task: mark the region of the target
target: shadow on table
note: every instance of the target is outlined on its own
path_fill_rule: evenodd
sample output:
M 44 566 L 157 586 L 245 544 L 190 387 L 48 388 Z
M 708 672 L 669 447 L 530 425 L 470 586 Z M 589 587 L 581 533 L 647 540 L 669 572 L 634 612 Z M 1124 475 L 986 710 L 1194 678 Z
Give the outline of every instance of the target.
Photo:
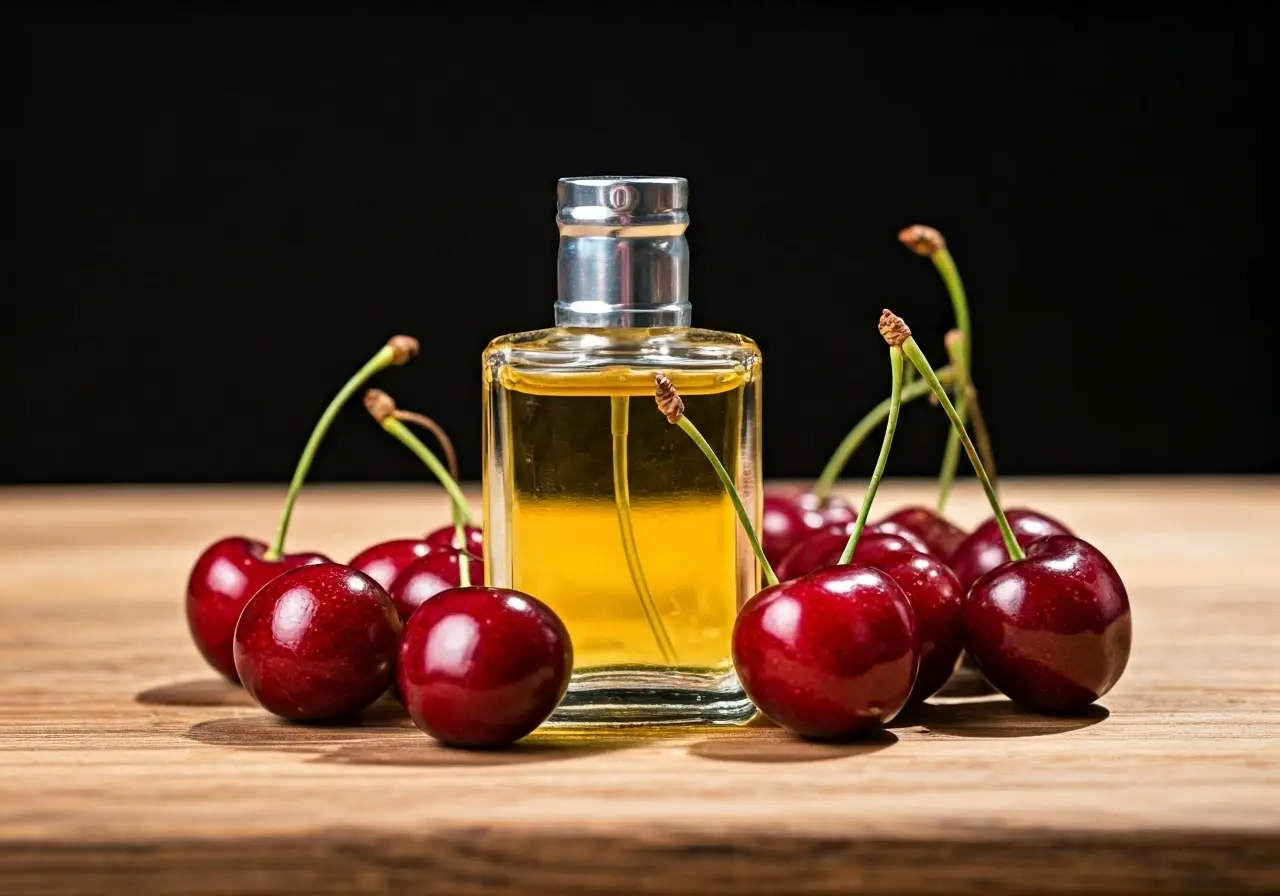
M 1020 708 L 1005 698 L 998 696 L 992 698 L 925 704 L 908 709 L 890 724 L 892 728 L 918 727 L 938 735 L 977 738 L 1013 738 L 1061 734 L 1092 726 L 1109 717 L 1107 708 L 1095 704 L 1073 713 L 1054 715 L 1038 714 Z
M 256 705 L 242 687 L 222 678 L 205 678 L 177 682 L 148 688 L 135 695 L 135 701 L 145 705 L 194 708 L 209 707 L 252 707 Z
M 845 742 L 835 742 L 804 740 L 779 729 L 762 729 L 757 731 L 726 731 L 691 745 L 688 751 L 690 755 L 705 759 L 728 762 L 777 764 L 799 763 L 840 759 L 868 755 L 885 749 L 897 743 L 898 737 L 888 730 L 876 729 L 858 738 Z

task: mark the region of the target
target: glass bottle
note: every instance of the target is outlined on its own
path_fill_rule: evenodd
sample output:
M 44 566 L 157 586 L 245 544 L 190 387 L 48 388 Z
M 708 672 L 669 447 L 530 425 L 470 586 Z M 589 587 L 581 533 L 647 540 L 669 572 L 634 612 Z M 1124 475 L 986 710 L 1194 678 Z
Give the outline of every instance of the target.
M 664 371 L 680 390 L 689 416 L 722 458 L 757 526 L 761 511 L 760 468 L 761 355 L 752 339 L 690 326 L 687 181 L 676 177 L 561 178 L 557 190 L 558 291 L 553 328 L 498 337 L 484 350 L 484 517 L 487 583 L 526 591 L 555 609 L 570 631 L 575 653 L 574 678 L 551 724 L 738 724 L 756 715 L 733 670 L 730 645 L 736 610 L 759 589 L 759 568 L 715 472 L 691 440 L 657 411 L 653 398 L 655 374 Z

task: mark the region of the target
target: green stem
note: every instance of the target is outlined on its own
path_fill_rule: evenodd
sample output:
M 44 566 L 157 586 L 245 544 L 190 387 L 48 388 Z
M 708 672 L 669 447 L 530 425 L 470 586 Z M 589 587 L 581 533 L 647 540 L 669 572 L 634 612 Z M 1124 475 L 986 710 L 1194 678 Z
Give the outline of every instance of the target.
M 613 482 L 622 545 L 632 582 L 651 630 L 666 662 L 670 664 L 676 663 L 676 651 L 654 602 L 641 563 L 633 525 L 629 488 L 627 445 L 629 428 L 629 396 L 612 396 L 611 401 L 611 415 Z
M 988 499 L 1009 555 L 1012 560 L 1022 559 L 1025 554 L 1015 538 L 989 478 L 973 443 L 965 431 L 955 408 L 923 353 L 913 338 L 908 337 L 902 345 L 902 349 L 907 358 L 913 363 L 930 386 L 954 428 L 960 433 L 960 440 Z
M 364 385 L 367 380 L 392 364 L 396 356 L 396 349 L 389 344 L 384 346 L 347 381 L 325 410 L 316 424 L 302 452 L 289 487 L 274 538 L 264 557 L 268 561 L 278 561 L 283 553 L 285 540 L 296 501 L 319 447 L 338 413 L 354 393 Z
M 902 350 L 896 346 L 890 346 L 890 353 L 892 384 L 889 409 L 885 432 L 879 455 L 865 494 L 851 535 L 838 562 L 841 565 L 850 563 L 862 532 L 868 519 L 876 493 L 885 472 L 896 430 L 901 405 L 904 367 Z
M 957 327 L 961 333 L 962 345 L 957 359 L 952 365 L 956 372 L 956 408 L 962 427 L 966 425 L 968 418 L 968 397 L 967 386 L 970 379 L 972 353 L 971 322 L 966 293 L 957 268 L 948 249 L 944 246 L 932 254 L 931 258 L 944 283 L 950 298 Z M 949 434 L 939 475 L 939 492 L 936 512 L 943 513 L 957 472 L 959 455 L 958 447 L 959 435 L 954 429 Z
M 765 555 L 749 516 L 738 492 L 729 474 L 714 451 L 687 416 L 681 416 L 677 424 L 695 443 L 711 463 L 730 498 L 740 522 L 750 542 L 753 551 L 762 567 L 767 582 L 770 586 L 778 584 L 779 580 Z
M 467 546 L 466 532 L 460 514 L 454 521 L 455 531 L 455 543 L 457 547 L 459 570 L 459 587 L 468 587 L 472 584 L 470 574 L 470 557 Z
M 891 399 L 887 398 L 879 403 L 850 430 L 832 455 L 811 490 L 821 498 L 827 497 L 854 453 L 871 433 L 886 419 L 890 411 Z M 901 402 L 905 403 L 930 394 L 930 388 L 926 382 L 920 381 L 903 386 Z M 944 367 L 938 373 L 938 378 L 946 385 L 950 385 L 955 377 L 951 367 Z
M 474 526 L 474 519 L 467 504 L 466 499 L 456 481 L 433 452 L 422 443 L 404 423 L 392 416 L 388 416 L 380 421 L 381 427 L 412 451 L 433 472 L 452 500 L 464 524 Z M 458 547 L 464 549 L 466 544 L 465 539 Z
M 455 450 L 451 440 L 445 430 L 431 418 L 418 413 L 396 409 L 395 416 L 403 422 L 415 424 L 429 431 L 438 441 L 445 456 L 448 471 L 455 481 L 459 478 L 459 470 Z M 461 523 L 466 523 L 469 515 L 467 507 L 451 500 L 450 506 L 451 520 L 457 529 Z M 465 539 L 454 546 L 462 549 L 466 545 Z

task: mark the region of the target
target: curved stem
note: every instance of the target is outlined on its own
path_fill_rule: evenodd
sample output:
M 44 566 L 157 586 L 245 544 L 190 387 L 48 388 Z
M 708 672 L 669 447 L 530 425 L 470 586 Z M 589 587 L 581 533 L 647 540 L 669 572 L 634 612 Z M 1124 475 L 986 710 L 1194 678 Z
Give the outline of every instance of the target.
M 952 364 L 957 373 L 956 409 L 963 428 L 968 418 L 968 393 L 967 386 L 970 379 L 972 353 L 971 323 L 967 297 L 958 270 L 945 244 L 930 256 L 943 281 L 950 298 L 957 327 L 961 335 L 961 346 Z M 939 475 L 939 492 L 936 510 L 939 514 L 943 513 L 957 472 L 959 453 L 958 449 L 959 433 L 953 429 L 949 434 Z
M 415 412 L 401 410 L 397 408 L 393 415 L 402 422 L 413 423 L 431 432 L 441 446 L 450 475 L 456 480 L 460 478 L 456 453 L 452 442 L 443 428 L 431 418 Z M 456 528 L 465 522 L 463 511 L 456 502 L 451 501 L 450 508 L 452 520 Z M 457 547 L 462 548 L 466 543 L 464 538 L 458 542 Z
M 379 421 L 382 428 L 407 447 L 430 468 L 450 496 L 464 524 L 474 525 L 474 521 L 466 500 L 457 483 L 445 468 L 439 459 L 395 416 L 389 416 Z M 465 540 L 459 547 L 465 549 Z
M 629 427 L 629 396 L 612 396 L 611 401 L 612 461 L 614 491 L 622 545 L 632 582 L 651 630 L 666 662 L 670 664 L 676 662 L 676 652 L 652 597 L 641 563 L 633 525 L 629 489 L 627 446 Z
M 908 337 L 902 345 L 902 349 L 907 358 L 912 361 L 932 390 L 955 429 L 960 433 L 960 439 L 986 495 L 1001 532 L 1008 554 L 1013 561 L 1026 556 L 1014 535 L 972 441 L 964 430 L 956 411 L 928 361 L 913 338 Z
M 885 432 L 880 452 L 866 491 L 851 535 L 838 562 L 841 565 L 850 563 L 863 530 L 869 517 L 873 502 L 886 468 L 895 434 L 901 405 L 903 382 L 903 352 L 898 346 L 890 346 L 890 357 L 892 376 L 892 383 L 889 409 Z
M 977 387 L 971 381 L 969 385 L 968 400 L 969 411 L 979 455 L 992 483 L 994 491 L 999 495 L 999 481 L 995 463 L 991 439 L 980 404 Z
M 949 428 L 939 475 L 936 509 L 940 516 L 944 511 L 957 472 L 960 446 L 958 430 Z M 968 419 L 969 374 L 963 348 L 963 336 L 956 340 L 948 340 L 947 349 L 951 362 L 951 367 L 956 371 L 955 406 L 962 426 L 967 425 Z
M 396 357 L 396 348 L 389 344 L 384 346 L 347 381 L 328 405 L 313 429 L 300 457 L 288 490 L 274 538 L 264 557 L 268 561 L 279 560 L 283 553 L 285 540 L 295 503 L 320 445 L 340 410 L 357 390 L 361 388 L 368 379 L 392 364 Z
M 739 494 L 729 474 L 714 451 L 687 416 L 681 416 L 677 424 L 695 443 L 711 463 L 730 498 L 740 522 L 749 540 L 753 551 L 762 567 L 768 585 L 777 585 L 779 581 L 764 552 Z
M 821 498 L 827 497 L 854 453 L 871 433 L 886 419 L 890 411 L 891 399 L 887 398 L 879 403 L 860 420 L 848 433 L 832 455 L 812 488 L 812 492 Z M 906 403 L 931 393 L 927 382 L 919 381 L 904 385 L 901 396 L 901 402 Z M 954 370 L 945 366 L 936 375 L 944 385 L 951 385 L 954 380 Z

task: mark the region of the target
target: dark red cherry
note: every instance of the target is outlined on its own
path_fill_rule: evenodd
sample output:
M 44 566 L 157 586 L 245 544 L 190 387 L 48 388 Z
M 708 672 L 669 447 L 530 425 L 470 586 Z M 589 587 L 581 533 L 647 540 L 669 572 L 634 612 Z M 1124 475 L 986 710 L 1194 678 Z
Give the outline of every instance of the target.
M 459 587 L 461 581 L 459 552 L 451 549 L 436 549 L 409 564 L 393 582 L 389 592 L 392 601 L 402 621 L 406 623 L 423 602 L 446 590 Z M 472 582 L 484 582 L 484 563 L 473 557 L 469 559 L 469 575 Z
M 454 541 L 456 532 L 454 525 L 448 525 L 434 530 L 425 536 L 425 542 L 433 547 L 444 548 L 456 548 Z M 466 549 L 472 556 L 484 557 L 483 530 L 474 526 L 465 526 Z
M 810 738 L 844 738 L 854 736 L 891 720 L 903 708 L 912 690 L 919 662 L 919 645 L 912 608 L 901 588 L 885 572 L 857 564 L 824 569 L 763 590 L 748 601 L 737 617 L 732 635 L 732 652 L 736 671 L 749 698 L 770 719 L 794 733 Z
M 776 565 L 789 550 L 810 533 L 831 524 L 856 521 L 856 511 L 841 498 L 832 496 L 824 499 L 810 492 L 778 491 L 767 491 L 763 501 L 763 512 L 761 530 L 762 547 L 770 563 Z
M 851 531 L 851 524 L 835 524 L 813 533 L 798 544 L 778 563 L 774 565 L 775 573 L 781 582 L 797 578 L 821 568 L 836 565 L 842 555 Z M 909 541 L 906 537 L 873 531 L 872 526 L 866 526 L 859 541 L 858 549 L 862 550 L 869 539 L 875 539 L 887 550 L 894 550 L 903 554 L 921 553 L 918 542 Z
M 573 650 L 568 633 L 560 619 L 548 607 L 527 594 L 509 589 L 472 586 L 440 592 L 413 614 L 406 625 L 400 645 L 397 679 L 402 699 L 415 725 L 431 736 L 454 746 L 485 747 L 509 743 L 527 735 L 550 716 L 566 692 L 573 664 Z
M 963 541 L 950 558 L 949 564 L 967 591 L 977 579 L 989 571 L 1009 561 L 1009 555 L 1002 538 L 998 524 L 994 517 L 981 524 Z M 1073 535 L 1065 525 L 1053 518 L 1028 509 L 1008 509 L 1005 513 L 1016 540 L 1024 549 L 1037 539 L 1052 535 Z
M 201 654 L 213 668 L 232 681 L 238 681 L 233 654 L 233 643 L 236 624 L 244 607 L 260 588 L 283 573 L 304 565 L 333 562 L 319 553 L 286 554 L 274 561 L 265 559 L 267 544 L 244 537 L 228 537 L 212 544 L 199 556 L 189 577 L 186 592 L 186 616 L 192 637 Z
M 1108 692 L 1121 677 L 1130 655 L 1133 622 L 1126 590 L 1111 562 L 1094 547 L 1074 536 L 1050 535 L 1028 545 L 1025 559 L 1005 563 L 976 581 L 963 602 L 966 648 L 986 678 L 1009 698 L 1027 708 L 1047 712 L 1080 710 Z
M 348 565 L 368 575 L 385 589 L 389 589 L 394 581 L 405 568 L 415 560 L 433 551 L 435 547 L 425 539 L 396 539 L 375 544 L 365 549 L 350 560 Z
M 958 547 L 967 538 L 968 533 L 934 511 L 922 506 L 910 506 L 900 509 L 886 517 L 881 524 L 892 523 L 915 532 L 931 549 L 931 553 L 945 561 L 949 559 Z
M 923 701 L 938 691 L 955 672 L 963 647 L 963 590 L 953 571 L 938 558 L 920 553 L 903 552 L 900 542 L 890 536 L 863 535 L 855 549 L 853 561 L 884 571 L 901 587 L 913 609 L 920 646 L 920 666 L 909 702 Z
M 234 650 L 236 669 L 248 693 L 268 711 L 291 720 L 334 720 L 355 716 L 385 693 L 393 682 L 401 623 L 387 594 L 372 578 L 350 567 L 334 563 L 304 566 L 273 579 L 248 602 L 235 629 Z

